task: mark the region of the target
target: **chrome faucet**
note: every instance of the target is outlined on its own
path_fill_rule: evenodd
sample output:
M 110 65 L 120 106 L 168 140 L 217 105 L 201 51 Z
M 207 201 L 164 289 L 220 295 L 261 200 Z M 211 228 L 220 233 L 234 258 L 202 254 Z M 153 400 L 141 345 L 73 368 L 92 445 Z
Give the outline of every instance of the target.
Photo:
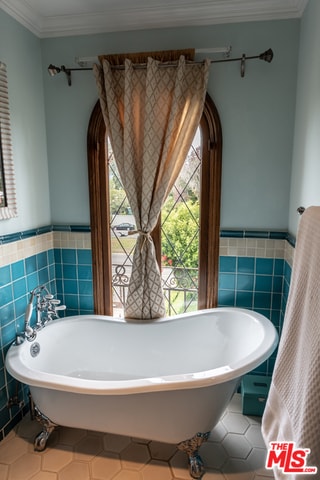
M 37 333 L 36 333 L 35 329 L 30 326 L 30 322 L 33 310 L 33 302 L 35 294 L 37 289 L 34 289 L 31 293 L 29 302 L 27 305 L 25 313 L 24 332 L 24 333 L 23 337 L 27 339 L 29 341 L 33 341 L 36 337 Z M 16 343 L 18 343 L 18 338 L 17 336 Z M 20 339 L 21 341 L 21 336 Z
M 25 338 L 26 339 L 31 342 L 37 337 L 37 331 L 44 327 L 49 321 L 60 317 L 56 311 L 67 309 L 65 305 L 60 305 L 60 300 L 55 299 L 53 295 L 48 290 L 44 285 L 40 285 L 30 292 L 30 298 L 25 311 L 24 332 L 16 337 L 16 344 L 21 344 Z M 37 319 L 35 327 L 31 327 L 30 322 L 32 316 L 33 310 L 34 297 L 37 297 L 36 308 L 36 317 Z
M 44 285 L 40 287 L 41 291 L 36 294 L 37 298 L 36 308 L 37 316 L 36 329 L 38 330 L 44 327 L 48 322 L 48 321 L 53 320 L 59 318 L 58 311 L 67 309 L 65 305 L 60 305 L 61 301 L 54 298 L 54 294 L 53 296 Z M 42 313 L 46 314 L 42 318 Z M 42 293 L 44 290 L 45 294 L 43 296 Z

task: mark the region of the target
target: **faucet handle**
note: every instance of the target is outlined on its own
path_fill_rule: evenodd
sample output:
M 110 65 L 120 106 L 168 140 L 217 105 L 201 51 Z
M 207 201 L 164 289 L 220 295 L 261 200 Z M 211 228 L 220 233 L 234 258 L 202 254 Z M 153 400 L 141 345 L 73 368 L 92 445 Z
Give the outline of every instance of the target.
M 58 306 L 54 309 L 57 310 L 66 310 L 66 305 L 61 305 L 59 306 Z
M 54 297 L 55 296 L 51 294 L 47 294 L 43 297 L 48 300 L 52 300 Z

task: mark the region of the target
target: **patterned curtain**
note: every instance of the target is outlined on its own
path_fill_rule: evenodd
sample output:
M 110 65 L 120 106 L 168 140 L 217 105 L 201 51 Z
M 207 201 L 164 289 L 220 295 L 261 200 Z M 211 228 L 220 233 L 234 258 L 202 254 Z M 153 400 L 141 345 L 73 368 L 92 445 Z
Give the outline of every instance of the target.
M 154 244 L 150 234 L 155 227 L 163 204 L 181 169 L 200 121 L 203 109 L 209 70 L 209 60 L 199 64 L 186 62 L 184 56 L 180 56 L 179 61 L 173 66 L 164 65 L 149 57 L 146 68 L 135 68 L 131 60 L 126 59 L 124 69 L 112 68 L 108 60 L 102 60 L 102 66 L 95 65 L 94 70 L 100 98 L 101 107 L 117 165 L 137 226 L 138 237 L 133 257 L 133 264 L 125 310 L 125 318 L 147 319 L 165 316 L 165 310 L 160 271 L 155 256 Z

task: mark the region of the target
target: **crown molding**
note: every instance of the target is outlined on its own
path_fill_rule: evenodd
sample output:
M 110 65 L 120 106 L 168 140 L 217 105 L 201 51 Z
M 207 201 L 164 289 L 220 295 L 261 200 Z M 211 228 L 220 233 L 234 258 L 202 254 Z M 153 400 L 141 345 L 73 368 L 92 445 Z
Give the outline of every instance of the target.
M 17 21 L 37 36 L 41 38 L 42 30 L 42 17 L 35 12 L 28 6 L 19 0 L 0 0 L 0 8 Z
M 107 2 L 103 2 L 105 10 L 98 13 L 58 15 L 41 15 L 33 9 L 26 0 L 0 0 L 0 7 L 7 13 L 37 36 L 43 38 L 91 34 L 120 31 L 139 30 L 172 27 L 197 26 L 216 24 L 300 18 L 309 0 L 245 0 L 241 1 L 237 0 L 218 1 L 206 0 L 181 0 L 177 1 L 165 0 L 148 3 L 147 8 L 144 1 L 138 0 L 127 0 L 126 5 L 119 6 L 119 2 L 112 2 L 106 11 L 105 6 Z M 51 4 L 50 8 L 54 11 L 53 0 L 48 0 Z M 46 8 L 43 3 L 42 8 Z

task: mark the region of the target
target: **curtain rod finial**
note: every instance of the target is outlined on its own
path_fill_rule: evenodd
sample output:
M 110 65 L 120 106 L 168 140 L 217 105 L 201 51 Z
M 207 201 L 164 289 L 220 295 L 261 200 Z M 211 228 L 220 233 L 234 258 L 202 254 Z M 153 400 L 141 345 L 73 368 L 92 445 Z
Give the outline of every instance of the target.
M 261 54 L 259 56 L 260 59 L 265 61 L 269 63 L 271 63 L 272 60 L 274 55 L 273 52 L 274 51 L 270 48 Z

